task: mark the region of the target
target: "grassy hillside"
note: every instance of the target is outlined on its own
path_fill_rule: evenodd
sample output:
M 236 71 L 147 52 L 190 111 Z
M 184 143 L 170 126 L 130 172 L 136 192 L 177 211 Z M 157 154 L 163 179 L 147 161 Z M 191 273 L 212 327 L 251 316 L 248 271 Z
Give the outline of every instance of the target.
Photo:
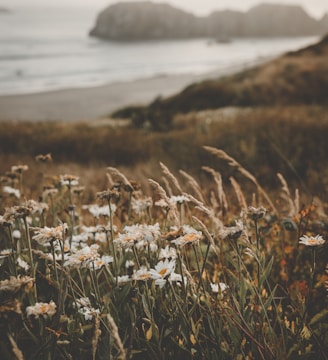
M 156 101 L 150 108 L 135 109 L 133 124 L 120 126 L 109 123 L 1 123 L 0 134 L 0 351 L 3 359 L 137 359 L 326 359 L 328 340 L 327 292 L 328 288 L 327 248 L 328 230 L 328 108 L 324 100 L 327 93 L 327 55 L 325 42 L 289 55 L 263 66 L 222 80 L 193 85 L 175 97 Z M 231 100 L 220 109 L 215 102 L 220 92 L 231 91 Z M 140 114 L 153 114 L 151 125 L 163 132 L 142 127 Z M 246 91 L 245 104 L 233 102 Z
M 283 173 L 293 185 L 303 189 L 308 188 L 310 192 L 326 196 L 328 187 L 328 165 L 327 161 L 328 145 L 326 138 L 328 131 L 328 114 L 326 106 L 289 106 L 289 107 L 227 108 L 219 110 L 209 110 L 176 116 L 174 128 L 167 132 L 154 132 L 130 127 L 118 128 L 107 126 L 94 127 L 87 123 L 75 124 L 58 124 L 54 123 L 42 124 L 3 124 L 0 134 L 1 174 L 8 170 L 8 163 L 27 162 L 32 166 L 35 155 L 51 152 L 55 164 L 76 164 L 75 171 L 82 172 L 98 171 L 94 167 L 115 166 L 129 168 L 132 173 L 141 173 L 153 178 L 159 170 L 159 161 L 163 162 L 173 171 L 184 170 L 192 174 L 198 174 L 204 164 L 212 166 L 223 174 L 224 181 L 228 181 L 229 176 L 235 175 L 226 162 L 215 159 L 202 149 L 205 144 L 222 149 L 235 158 L 259 178 L 260 182 L 271 188 L 279 185 L 276 176 L 277 171 Z M 89 177 L 96 178 L 96 174 Z
M 34 156 L 51 152 L 54 160 L 53 172 L 58 173 L 56 166 L 62 169 L 67 164 L 73 164 L 77 173 L 90 173 L 89 180 L 96 182 L 98 170 L 104 166 L 118 166 L 132 173 L 153 177 L 159 172 L 159 161 L 163 162 L 173 171 L 183 170 L 196 175 L 205 163 L 223 173 L 223 180 L 227 182 L 230 176 L 236 174 L 225 162 L 214 159 L 203 148 L 204 144 L 222 149 L 235 158 L 270 189 L 280 185 L 276 177 L 277 171 L 287 177 L 291 185 L 302 189 L 309 194 L 319 194 L 323 199 L 327 199 L 328 181 L 328 144 L 326 138 L 328 131 L 328 111 L 326 102 L 328 91 L 328 36 L 319 43 L 282 57 L 259 67 L 219 80 L 208 81 L 192 85 L 176 96 L 165 99 L 158 99 L 148 107 L 123 109 L 115 115 L 131 116 L 131 125 L 118 126 L 81 123 L 75 124 L 53 123 L 2 123 L 0 134 L 0 173 L 8 171 L 8 163 L 29 163 L 33 168 Z
M 229 106 L 278 106 L 306 104 L 312 105 L 317 104 L 325 105 L 327 101 L 328 85 L 328 36 L 325 36 L 319 43 L 296 52 L 291 52 L 274 60 L 257 67 L 233 75 L 218 79 L 204 81 L 190 85 L 180 93 L 164 99 L 158 99 L 147 107 L 122 109 L 114 113 L 113 117 L 130 117 L 138 125 L 148 122 L 156 129 L 166 129 L 171 126 L 174 114 L 207 109 L 214 109 Z

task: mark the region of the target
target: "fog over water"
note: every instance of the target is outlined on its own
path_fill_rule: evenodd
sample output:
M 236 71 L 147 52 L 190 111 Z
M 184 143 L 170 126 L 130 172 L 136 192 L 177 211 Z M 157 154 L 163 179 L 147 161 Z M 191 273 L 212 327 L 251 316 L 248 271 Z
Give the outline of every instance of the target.
M 88 33 L 95 21 L 97 10 L 81 6 L 77 8 L 68 7 L 64 8 L 58 7 L 53 9 L 26 7 L 18 7 L 9 14 L 1 15 L 0 28 L 0 95 L 30 93 L 48 90 L 99 85 L 115 81 L 127 81 L 156 75 L 161 76 L 186 73 L 201 74 L 234 66 L 247 65 L 262 58 L 278 55 L 286 51 L 297 49 L 316 41 L 318 37 L 304 38 L 260 39 L 234 39 L 230 44 L 209 44 L 208 39 L 199 39 L 172 41 L 127 43 L 110 42 L 88 37 Z M 12 5 L 19 3 L 13 0 Z M 23 5 L 28 5 L 28 0 Z

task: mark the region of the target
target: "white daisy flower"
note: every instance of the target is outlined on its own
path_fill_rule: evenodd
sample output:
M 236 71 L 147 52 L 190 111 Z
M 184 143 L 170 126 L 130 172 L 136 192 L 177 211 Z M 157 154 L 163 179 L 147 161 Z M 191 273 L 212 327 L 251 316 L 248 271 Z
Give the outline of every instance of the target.
M 161 249 L 159 255 L 159 259 L 175 259 L 177 258 L 177 254 L 176 249 L 167 245 L 166 247 Z
M 35 316 L 33 317 L 38 318 L 41 316 L 45 318 L 51 318 L 56 312 L 56 304 L 52 300 L 48 303 L 38 302 L 34 305 L 32 306 L 28 306 L 26 309 L 27 316 Z
M 219 288 L 220 290 L 220 292 L 224 292 L 229 286 L 227 284 L 220 282 L 220 283 L 216 284 L 218 283 L 210 283 L 211 288 L 213 293 L 219 293 Z
M 26 271 L 29 270 L 30 266 L 27 262 L 20 257 L 18 257 L 17 260 L 17 264 L 18 266 Z
M 150 269 L 149 273 L 150 273 L 151 278 L 155 280 L 155 284 L 160 286 L 161 287 L 165 286 L 166 281 L 170 274 L 174 272 L 176 264 L 175 260 L 171 260 L 165 259 L 164 261 L 160 261 L 160 262 L 156 264 L 154 269 Z
M 21 195 L 19 189 L 16 189 L 12 187 L 8 186 L 3 186 L 2 191 L 10 195 L 14 195 L 15 197 L 19 199 Z
M 183 233 L 184 234 L 180 236 L 171 242 L 175 244 L 176 245 L 182 247 L 188 244 L 195 244 L 199 242 L 202 238 L 202 234 L 201 232 L 196 230 L 190 226 L 189 225 L 185 225 L 182 227 Z
M 58 240 L 63 241 L 63 237 L 66 232 L 67 232 L 68 228 L 67 224 L 65 223 L 53 228 L 46 227 L 42 228 L 34 228 L 33 230 L 37 231 L 35 236 L 31 237 L 41 245 L 48 246 L 50 245 L 50 241 L 53 241 Z
M 300 239 L 299 243 L 308 246 L 317 246 L 322 245 L 326 242 L 325 241 L 321 235 L 311 236 L 303 235 L 305 236 L 300 237 Z
M 132 278 L 134 279 L 132 280 L 140 280 L 145 281 L 151 278 L 151 275 L 146 266 L 141 266 L 140 269 L 136 270 L 133 274 Z

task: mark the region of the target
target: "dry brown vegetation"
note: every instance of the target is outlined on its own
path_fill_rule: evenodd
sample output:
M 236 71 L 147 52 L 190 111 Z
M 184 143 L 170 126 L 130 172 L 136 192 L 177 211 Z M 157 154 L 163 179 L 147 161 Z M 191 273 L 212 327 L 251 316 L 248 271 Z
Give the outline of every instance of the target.
M 203 145 L 219 147 L 236 158 L 259 178 L 260 182 L 272 189 L 279 185 L 275 176 L 277 172 L 284 174 L 295 187 L 301 188 L 309 193 L 326 197 L 327 189 L 327 161 L 328 145 L 325 137 L 328 132 L 328 115 L 326 107 L 314 106 L 295 107 L 251 108 L 226 108 L 219 110 L 210 110 L 175 116 L 174 128 L 167 132 L 154 132 L 129 126 L 125 127 L 100 126 L 94 127 L 87 123 L 75 124 L 60 124 L 56 123 L 40 124 L 2 124 L 0 136 L 1 172 L 8 171 L 8 164 L 19 163 L 27 163 L 32 166 L 36 155 L 50 152 L 54 158 L 53 170 L 56 174 L 56 165 L 64 168 L 73 163 L 79 173 L 91 173 L 104 166 L 118 166 L 125 169 L 130 168 L 132 173 L 139 173 L 141 177 L 158 174 L 158 161 L 166 163 L 173 171 L 184 170 L 196 175 L 205 162 L 223 172 L 225 181 L 234 173 L 225 163 L 213 159 L 202 149 Z M 90 174 L 91 180 L 96 177 Z
M 154 129 L 164 129 L 170 127 L 174 114 L 207 109 L 214 109 L 229 106 L 273 106 L 327 104 L 328 82 L 328 35 L 318 43 L 296 52 L 291 52 L 272 61 L 245 71 L 240 72 L 234 75 L 222 78 L 208 80 L 190 85 L 180 93 L 170 97 L 156 100 L 148 106 L 143 108 L 128 107 L 117 111 L 112 115 L 129 117 L 138 125 L 149 122 Z
M 157 107 L 151 130 L 135 120 L 123 127 L 102 124 L 24 123 L 2 123 L 0 133 L 0 170 L 2 187 L 0 193 L 0 322 L 1 352 L 6 359 L 114 359 L 238 359 L 327 359 L 327 246 L 328 218 L 327 213 L 328 163 L 328 108 L 318 100 L 315 105 L 305 101 L 302 105 L 230 107 L 186 113 L 163 112 Z M 268 78 L 277 74 L 274 62 L 249 86 L 261 97 L 263 88 L 255 90 L 254 82 L 268 85 Z M 35 155 L 52 153 L 52 162 L 36 162 Z M 236 75 L 236 83 L 247 84 L 248 73 Z M 172 251 L 163 262 L 161 252 L 170 247 Z M 292 66 L 313 66 L 297 59 Z M 171 114 L 175 115 L 162 124 L 157 121 Z M 309 79 L 315 77 L 309 67 Z M 143 204 L 142 212 L 134 204 Z M 312 54 L 321 50 L 307 50 Z

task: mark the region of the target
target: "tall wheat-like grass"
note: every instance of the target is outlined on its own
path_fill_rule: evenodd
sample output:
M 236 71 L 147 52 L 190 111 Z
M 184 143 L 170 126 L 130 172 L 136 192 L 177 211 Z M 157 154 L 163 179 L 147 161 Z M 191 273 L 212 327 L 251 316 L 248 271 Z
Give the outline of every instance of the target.
M 225 160 L 254 184 L 265 204 L 254 203 L 234 177 L 230 177 L 230 185 L 224 185 L 219 169 L 205 165 L 202 169 L 212 179 L 204 185 L 182 169 L 177 176 L 162 163 L 158 164 L 164 176 L 159 180 L 149 179 L 145 189 L 114 167 L 104 169 L 104 185 L 91 196 L 83 186 L 83 176 L 63 175 L 41 191 L 37 186 L 33 198 L 28 200 L 16 195 L 30 192 L 22 177 L 8 177 L 12 190 L 2 187 L 0 194 L 2 213 L 0 217 L 0 340 L 1 356 L 5 359 L 269 359 L 327 359 L 328 333 L 327 290 L 327 241 L 328 218 L 325 211 L 326 205 L 318 200 L 301 205 L 301 195 L 296 189 L 294 198 L 285 178 L 280 173 L 281 190 L 273 201 L 259 184 L 255 176 L 222 150 L 206 146 L 209 152 Z M 38 157 L 40 171 L 47 171 Z M 39 173 L 29 175 L 37 181 Z M 42 179 L 47 179 L 48 173 L 42 173 Z

